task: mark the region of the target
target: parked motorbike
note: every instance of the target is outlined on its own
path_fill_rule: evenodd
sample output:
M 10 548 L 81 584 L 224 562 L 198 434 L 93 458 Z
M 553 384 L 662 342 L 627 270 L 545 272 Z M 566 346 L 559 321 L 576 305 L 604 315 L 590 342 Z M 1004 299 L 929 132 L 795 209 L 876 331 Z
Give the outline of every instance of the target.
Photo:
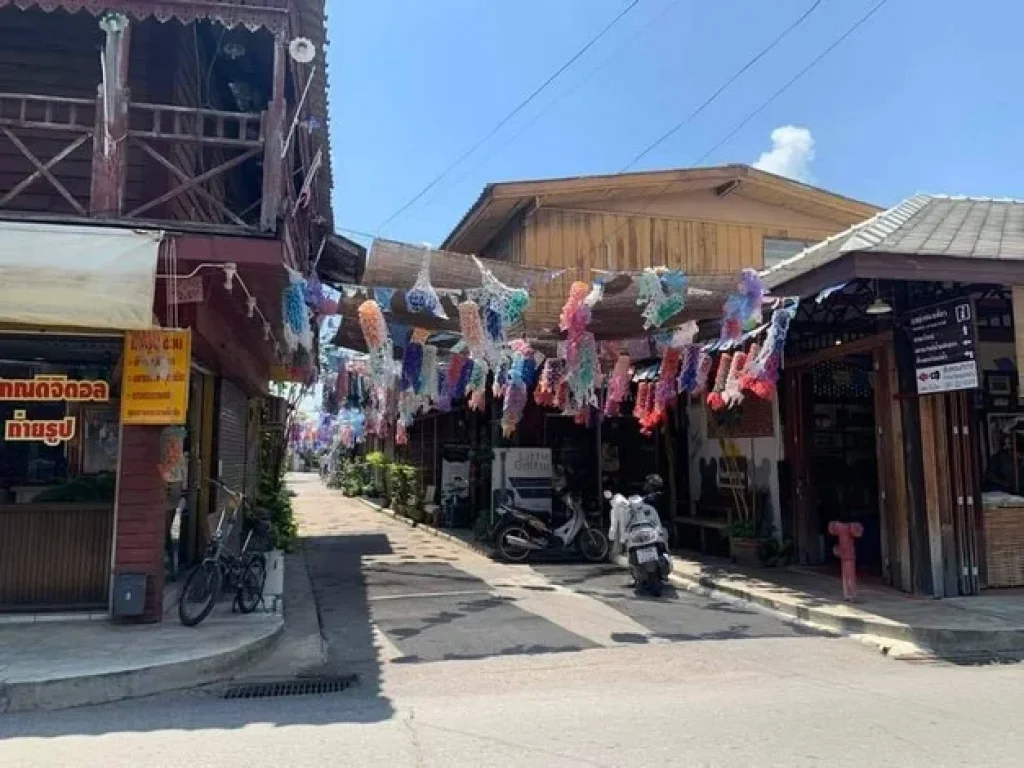
M 672 563 L 668 553 L 667 534 L 661 523 L 657 510 L 650 502 L 660 490 L 660 477 L 655 483 L 654 476 L 648 478 L 644 496 L 636 495 L 628 497 L 606 491 L 604 496 L 610 501 L 612 522 L 609 538 L 614 541 L 621 541 L 625 549 L 634 586 L 638 590 L 645 589 L 654 597 L 660 597 L 665 582 L 672 570 Z
M 533 513 L 516 508 L 507 497 L 496 509 L 499 521 L 496 527 L 495 540 L 499 555 L 508 561 L 517 562 L 525 561 L 532 553 L 547 550 L 578 550 L 587 561 L 596 563 L 606 560 L 609 552 L 609 542 L 603 532 L 590 524 L 580 499 L 564 490 L 560 498 L 568 514 L 567 520 L 557 528 L 552 529 L 544 519 Z

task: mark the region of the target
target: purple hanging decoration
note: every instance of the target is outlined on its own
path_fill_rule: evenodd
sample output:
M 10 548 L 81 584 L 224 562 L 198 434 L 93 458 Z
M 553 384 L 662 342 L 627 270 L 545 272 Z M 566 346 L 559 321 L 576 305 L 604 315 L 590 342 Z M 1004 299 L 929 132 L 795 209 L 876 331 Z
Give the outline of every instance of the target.
M 421 390 L 421 385 L 420 381 L 423 362 L 423 345 L 416 343 L 410 343 L 405 348 L 402 365 L 401 380 L 401 388 L 403 391 L 409 389 L 416 391 Z

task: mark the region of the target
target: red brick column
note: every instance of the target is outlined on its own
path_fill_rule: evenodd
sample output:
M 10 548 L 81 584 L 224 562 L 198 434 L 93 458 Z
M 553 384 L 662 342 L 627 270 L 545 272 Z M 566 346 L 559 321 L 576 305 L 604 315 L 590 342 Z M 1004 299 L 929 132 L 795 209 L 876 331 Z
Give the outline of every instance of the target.
M 161 427 L 137 426 L 125 426 L 122 432 L 120 470 L 117 486 L 118 497 L 115 542 L 114 573 L 147 574 L 148 580 L 145 609 L 141 621 L 156 622 L 162 620 L 163 606 L 164 566 L 163 562 L 166 518 L 166 487 L 159 473 Z

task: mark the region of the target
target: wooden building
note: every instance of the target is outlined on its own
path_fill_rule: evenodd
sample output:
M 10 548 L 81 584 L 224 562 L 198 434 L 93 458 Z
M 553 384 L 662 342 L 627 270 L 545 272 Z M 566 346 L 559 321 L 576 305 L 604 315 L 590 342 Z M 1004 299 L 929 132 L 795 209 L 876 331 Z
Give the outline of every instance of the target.
M 773 292 L 818 299 L 804 300 L 790 330 L 782 391 L 787 487 L 783 529 L 795 540 L 801 561 L 811 564 L 829 562 L 832 541 L 823 533 L 830 519 L 862 521 L 865 535 L 858 544 L 862 570 L 899 590 L 938 597 L 976 594 L 986 587 L 1024 586 L 1024 503 L 1022 466 L 1020 365 L 1024 351 L 1020 332 L 1024 297 L 1024 201 L 918 195 L 770 269 L 765 276 Z M 960 350 L 964 359 L 950 367 L 941 360 Z M 919 333 L 922 317 L 935 322 L 937 330 Z
M 695 274 L 737 274 L 743 267 L 766 267 L 878 212 L 873 206 L 743 165 L 489 184 L 445 240 L 441 248 L 519 264 L 568 270 L 535 299 L 538 311 L 558 313 L 572 279 L 592 280 L 594 270 L 636 271 L 661 265 Z
M 332 234 L 330 153 L 327 141 L 324 0 L 243 0 L 226 4 L 113 0 L 99 5 L 70 0 L 31 4 L 0 0 L 0 257 L 8 249 L 0 295 L 0 364 L 28 379 L 41 374 L 104 376 L 112 392 L 97 433 L 106 437 L 104 462 L 80 458 L 81 445 L 5 448 L 0 461 L 0 610 L 107 609 L 112 574 L 131 573 L 148 577 L 144 619 L 161 619 L 166 531 L 175 493 L 188 497 L 184 556 L 196 557 L 206 520 L 221 501 L 207 480 L 216 476 L 232 487 L 253 491 L 258 477 L 259 406 L 274 367 L 283 365 L 281 296 L 291 269 L 307 275 L 315 264 L 327 280 L 358 279 L 362 251 Z M 118 425 L 116 398 L 122 333 L 155 326 L 192 329 L 187 489 L 169 489 L 159 474 L 162 427 Z M 148 301 L 140 317 L 90 315 L 119 291 L 96 292 L 96 285 L 118 286 L 134 260 L 104 257 L 103 238 L 125 237 L 129 232 L 160 244 L 149 268 L 149 284 L 129 292 Z M 110 481 L 95 499 L 33 505 L 31 499 L 95 474 L 98 466 Z M 56 243 L 77 231 L 100 242 L 90 253 L 61 252 Z M 18 297 L 45 283 L 48 315 L 32 314 Z M 21 256 L 8 252 L 15 229 L 31 244 Z M 22 403 L 3 397 L 0 416 L 9 420 Z M 62 418 L 71 410 L 55 403 L 53 417 Z M 89 279 L 62 280 L 61 273 Z

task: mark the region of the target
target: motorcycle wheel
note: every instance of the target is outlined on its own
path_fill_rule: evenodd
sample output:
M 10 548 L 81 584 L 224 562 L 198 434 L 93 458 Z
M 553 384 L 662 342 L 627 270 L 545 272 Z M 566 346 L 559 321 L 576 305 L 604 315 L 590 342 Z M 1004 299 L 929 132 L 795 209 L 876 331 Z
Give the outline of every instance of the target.
M 663 585 L 661 580 L 657 573 L 652 573 L 648 575 L 647 584 L 648 591 L 653 597 L 657 598 L 661 597 Z
M 529 535 L 525 529 L 519 526 L 509 526 L 500 532 L 498 536 L 497 545 L 499 553 L 503 559 L 513 562 L 521 562 L 527 559 L 530 553 L 530 549 L 513 543 L 507 540 L 510 534 L 523 539 L 529 539 Z
M 586 560 L 590 562 L 597 563 L 603 562 L 607 559 L 609 551 L 609 543 L 607 538 L 604 533 L 596 529 L 587 527 L 580 532 L 579 544 L 581 553 Z

